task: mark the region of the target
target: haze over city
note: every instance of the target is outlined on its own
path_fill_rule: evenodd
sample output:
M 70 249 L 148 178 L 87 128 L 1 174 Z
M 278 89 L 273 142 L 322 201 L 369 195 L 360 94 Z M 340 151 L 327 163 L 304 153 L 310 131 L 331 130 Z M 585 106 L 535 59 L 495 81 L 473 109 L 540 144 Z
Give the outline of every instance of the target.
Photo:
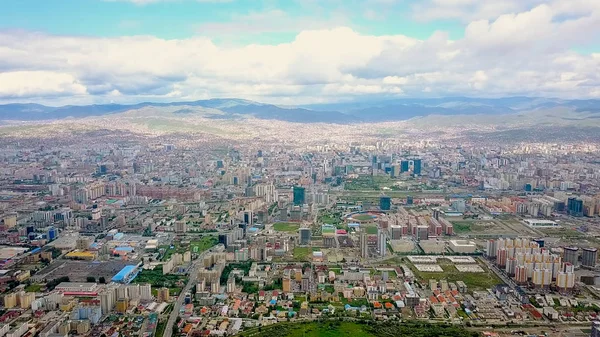
M 600 1 L 587 0 L 285 0 L 22 0 L 0 3 L 0 337 L 42 337 L 355 336 L 489 336 L 600 336 L 600 65 Z

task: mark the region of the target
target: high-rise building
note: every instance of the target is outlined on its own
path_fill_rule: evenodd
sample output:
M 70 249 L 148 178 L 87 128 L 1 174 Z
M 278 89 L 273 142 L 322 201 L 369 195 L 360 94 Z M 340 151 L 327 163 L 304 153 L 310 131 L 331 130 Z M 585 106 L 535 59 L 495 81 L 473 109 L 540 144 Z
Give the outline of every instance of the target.
M 170 297 L 169 290 L 169 288 L 159 288 L 157 294 L 157 299 L 160 300 L 164 302 L 168 302 Z
M 251 211 L 244 211 L 243 217 L 243 221 L 244 223 L 249 225 L 250 226 L 254 225 L 253 224 L 254 213 Z
M 401 160 L 400 171 L 401 173 L 410 171 L 409 170 L 409 161 L 407 160 L 403 160 L 402 162 Z
M 4 296 L 4 307 L 8 309 L 9 309 L 13 308 L 17 306 L 17 294 L 15 293 L 10 293 Z
M 387 248 L 387 236 L 385 232 L 381 229 L 379 229 L 378 234 L 378 245 L 379 251 L 381 256 L 386 256 Z
M 311 229 L 309 228 L 300 228 L 299 231 L 299 244 L 302 245 L 309 245 L 311 241 Z
M 582 251 L 582 265 L 583 267 L 592 268 L 597 264 L 598 248 L 583 248 Z
M 293 188 L 293 204 L 296 205 L 301 205 L 305 204 L 305 187 L 295 186 Z
M 176 221 L 175 226 L 175 232 L 178 233 L 185 233 L 187 230 L 187 226 L 185 222 L 186 221 Z
M 361 257 L 364 258 L 368 258 L 368 237 L 367 233 L 363 230 L 360 235 L 360 245 Z
M 152 299 L 151 285 L 149 284 L 144 284 L 139 287 L 140 292 L 140 299 L 144 301 L 148 301 Z
M 421 175 L 422 166 L 422 162 L 421 159 L 414 159 L 413 162 L 413 174 L 417 175 Z
M 391 198 L 388 196 L 381 196 L 380 199 L 380 209 L 385 211 L 386 210 L 390 210 L 391 208 Z
M 567 262 L 575 266 L 578 264 L 579 247 L 564 247 L 563 250 L 563 262 Z
M 584 209 L 584 205 L 583 200 L 573 197 L 569 198 L 568 197 L 567 207 L 567 211 L 569 215 L 577 217 L 582 217 L 583 215 Z
M 593 321 L 592 323 L 592 327 L 590 337 L 600 337 L 600 321 Z

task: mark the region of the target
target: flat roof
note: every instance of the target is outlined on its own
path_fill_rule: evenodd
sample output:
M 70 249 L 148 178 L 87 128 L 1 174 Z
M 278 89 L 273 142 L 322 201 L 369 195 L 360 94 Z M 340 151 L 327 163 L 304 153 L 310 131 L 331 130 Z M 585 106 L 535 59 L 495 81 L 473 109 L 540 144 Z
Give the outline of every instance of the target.
M 62 282 L 55 287 L 60 288 L 85 288 L 93 286 L 97 286 L 97 284 L 96 283 L 88 282 Z
M 136 266 L 134 265 L 127 265 L 112 278 L 112 281 L 120 281 L 124 279 L 127 275 L 136 269 Z

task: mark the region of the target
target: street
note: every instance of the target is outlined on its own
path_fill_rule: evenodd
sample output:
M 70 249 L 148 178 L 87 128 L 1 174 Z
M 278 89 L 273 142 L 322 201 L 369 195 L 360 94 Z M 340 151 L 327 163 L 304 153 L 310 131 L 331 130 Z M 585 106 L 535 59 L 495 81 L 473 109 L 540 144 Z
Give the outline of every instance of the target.
M 189 278 L 188 282 L 185 287 L 181 291 L 177 300 L 174 305 L 173 309 L 169 317 L 169 319 L 165 327 L 164 337 L 172 337 L 173 327 L 179 314 L 181 306 L 182 306 L 185 298 L 185 294 L 197 283 L 198 268 L 202 263 L 204 256 L 212 251 L 212 248 L 200 254 L 196 260 L 195 260 L 190 268 L 189 273 Z

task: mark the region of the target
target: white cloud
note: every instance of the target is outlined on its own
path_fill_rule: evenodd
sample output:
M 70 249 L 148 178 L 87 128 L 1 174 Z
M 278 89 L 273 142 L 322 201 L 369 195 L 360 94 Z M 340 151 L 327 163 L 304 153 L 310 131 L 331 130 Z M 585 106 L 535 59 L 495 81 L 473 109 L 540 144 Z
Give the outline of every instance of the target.
M 81 95 L 86 94 L 86 88 L 71 75 L 64 73 L 48 71 L 16 71 L 0 73 L 0 98 L 16 98 L 36 96 L 53 96 L 76 95 Z
M 572 48 L 591 41 L 594 37 L 589 32 L 600 31 L 600 9 L 584 1 L 575 0 L 588 10 L 553 4 L 541 5 L 516 14 L 504 14 L 493 20 L 476 20 L 467 25 L 464 38 L 452 41 L 445 32 L 437 32 L 423 41 L 401 35 L 379 36 L 365 35 L 344 27 L 329 29 L 318 27 L 300 32 L 292 42 L 275 45 L 218 46 L 206 37 L 168 40 L 147 36 L 104 38 L 58 36 L 27 32 L 0 32 L 0 97 L 3 101 L 25 99 L 41 101 L 59 96 L 87 97 L 89 101 L 191 100 L 213 97 L 236 97 L 286 104 L 341 100 L 362 95 L 430 95 L 435 96 L 454 95 L 481 96 L 518 95 L 572 97 L 597 97 L 600 85 L 600 54 L 585 55 L 573 52 Z M 286 13 L 275 11 L 268 15 L 286 17 Z M 263 13 L 251 19 L 257 22 L 264 20 Z M 458 5 L 470 3 L 469 0 L 454 0 Z M 435 0 L 446 5 L 449 0 Z

